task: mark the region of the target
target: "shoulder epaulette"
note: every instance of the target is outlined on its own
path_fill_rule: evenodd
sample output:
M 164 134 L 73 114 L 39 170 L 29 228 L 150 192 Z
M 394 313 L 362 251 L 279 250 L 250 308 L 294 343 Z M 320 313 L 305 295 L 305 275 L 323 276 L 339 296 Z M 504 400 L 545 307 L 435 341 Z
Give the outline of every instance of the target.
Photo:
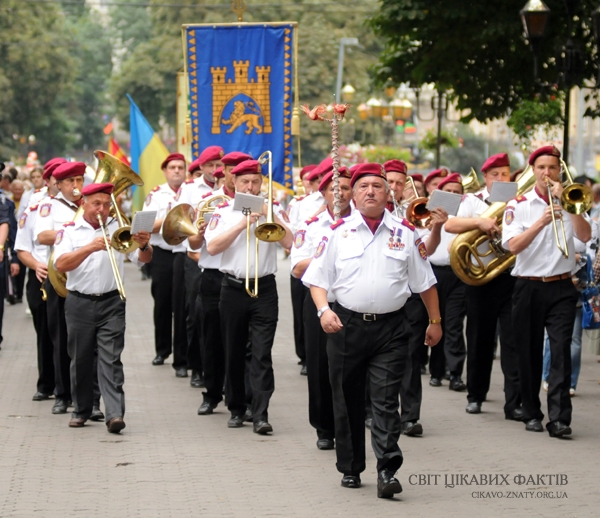
M 413 231 L 415 231 L 416 227 L 407 220 L 406 219 L 402 219 L 401 224 Z
M 64 223 L 63 226 L 64 227 L 74 226 L 75 224 L 75 222 L 74 221 L 71 221 Z
M 154 187 L 151 192 L 156 192 L 160 189 L 160 185 L 158 185 Z
M 275 205 L 279 206 L 280 204 L 278 201 L 274 200 L 272 201 L 273 205 Z
M 304 222 L 308 225 L 309 225 L 317 221 L 318 219 L 318 217 L 316 216 L 314 216 Z
M 49 195 L 50 199 L 54 199 L 56 197 L 53 195 Z
M 217 208 L 223 208 L 229 206 L 229 205 L 228 201 L 225 201 L 217 205 Z
M 34 193 L 36 193 L 41 192 L 41 188 L 39 189 L 35 189 Z
M 340 219 L 333 223 L 330 227 L 331 230 L 334 230 L 346 222 L 345 221 L 343 218 L 340 218 Z
M 36 211 L 38 208 L 39 204 L 36 204 L 34 205 L 29 208 L 30 212 Z
M 520 195 L 515 198 L 515 199 L 517 202 L 518 203 L 525 201 L 527 199 L 526 196 L 522 195 Z
M 194 179 L 192 178 L 191 178 L 187 180 L 183 183 L 188 184 L 192 184 L 194 183 Z
M 213 192 L 211 191 L 205 194 L 200 198 L 204 199 L 207 198 L 213 195 Z
M 297 201 L 302 201 L 306 196 L 307 195 L 302 195 L 300 196 L 296 196 L 293 198 Z

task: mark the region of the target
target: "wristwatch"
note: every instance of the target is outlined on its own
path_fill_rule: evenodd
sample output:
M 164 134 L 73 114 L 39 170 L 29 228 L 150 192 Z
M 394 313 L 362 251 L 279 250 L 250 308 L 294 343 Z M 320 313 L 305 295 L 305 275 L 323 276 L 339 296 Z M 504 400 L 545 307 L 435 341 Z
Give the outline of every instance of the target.
M 321 318 L 322 316 L 326 311 L 332 309 L 328 306 L 325 306 L 318 310 L 317 314 L 318 318 Z
M 146 252 L 149 248 L 149 244 L 148 242 L 145 246 L 140 248 L 141 253 L 142 252 Z

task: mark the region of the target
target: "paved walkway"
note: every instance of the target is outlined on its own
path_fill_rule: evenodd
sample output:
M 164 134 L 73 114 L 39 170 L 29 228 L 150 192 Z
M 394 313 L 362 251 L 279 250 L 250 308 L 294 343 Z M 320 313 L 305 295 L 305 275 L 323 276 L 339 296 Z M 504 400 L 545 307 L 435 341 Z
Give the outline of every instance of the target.
M 547 433 L 526 433 L 522 424 L 504 420 L 498 361 L 494 363 L 493 386 L 483 414 L 475 416 L 464 413 L 465 395 L 425 385 L 422 418 L 424 438 L 400 438 L 406 461 L 398 475 L 405 490 L 396 501 L 376 499 L 376 465 L 369 446 L 362 488 L 355 490 L 341 489 L 333 451 L 321 452 L 315 448 L 316 435 L 308 424 L 306 379 L 300 376 L 293 346 L 287 263 L 279 262 L 280 320 L 273 354 L 276 383 L 269 414 L 275 432 L 270 438 L 253 434 L 251 426 L 232 430 L 226 428 L 228 413 L 221 405 L 213 416 L 199 417 L 196 412 L 201 400 L 201 390 L 189 387 L 189 379 L 176 379 L 170 365 L 152 367 L 153 349 L 152 303 L 149 281 L 142 282 L 134 267 L 127 265 L 128 312 L 126 349 L 123 357 L 126 379 L 127 427 L 119 437 L 108 433 L 103 423 L 91 423 L 82 429 L 68 429 L 68 416 L 51 415 L 52 401 L 34 402 L 36 367 L 33 325 L 22 305 L 5 308 L 4 341 L 0 355 L 0 517 L 206 517 L 436 516 L 465 517 L 474 516 L 599 517 L 600 499 L 597 482 L 600 463 L 598 431 L 600 427 L 599 394 L 600 365 L 592 354 L 584 353 L 580 384 L 574 403 L 573 440 L 550 439 Z M 565 475 L 567 485 L 556 485 L 556 477 L 527 481 L 528 476 Z M 474 485 L 485 475 L 498 475 L 495 485 Z M 452 488 L 444 487 L 451 477 L 462 484 Z

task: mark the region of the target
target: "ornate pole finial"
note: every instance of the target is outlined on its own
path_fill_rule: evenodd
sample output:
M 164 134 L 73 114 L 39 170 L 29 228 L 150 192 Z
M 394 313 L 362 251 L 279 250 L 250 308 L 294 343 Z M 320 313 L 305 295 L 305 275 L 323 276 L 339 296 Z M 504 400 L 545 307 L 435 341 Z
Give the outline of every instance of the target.
M 238 22 L 243 22 L 243 15 L 246 10 L 246 5 L 244 1 L 245 0 L 233 0 L 231 9 L 238 17 Z

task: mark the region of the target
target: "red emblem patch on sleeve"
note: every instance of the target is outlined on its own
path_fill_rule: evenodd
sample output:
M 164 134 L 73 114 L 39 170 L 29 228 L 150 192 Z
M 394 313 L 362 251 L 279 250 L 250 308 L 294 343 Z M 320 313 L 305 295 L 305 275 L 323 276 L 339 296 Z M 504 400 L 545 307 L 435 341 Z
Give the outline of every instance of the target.
M 213 214 L 210 221 L 209 226 L 209 230 L 214 230 L 217 226 L 219 222 L 221 215 L 219 214 Z
M 508 207 L 505 212 L 504 217 L 504 221 L 506 225 L 510 225 L 514 220 L 514 210 L 512 207 Z
M 40 211 L 40 216 L 43 217 L 47 217 L 51 212 L 51 208 L 52 208 L 51 204 L 45 204 L 41 206 Z
M 145 200 L 145 204 L 146 206 L 150 205 L 152 198 L 152 193 L 149 193 L 146 198 Z
M 19 228 L 22 229 L 25 225 L 27 218 L 27 213 L 23 213 L 19 221 Z
M 419 253 L 423 260 L 427 260 L 428 257 L 426 248 L 425 243 L 419 240 L 418 243 L 418 249 Z
M 302 247 L 305 241 L 305 238 L 306 230 L 300 230 L 295 234 L 294 239 L 294 248 L 298 248 Z
M 62 229 L 58 231 L 56 235 L 54 244 L 57 245 L 59 245 L 62 241 L 64 233 L 64 230 Z
M 314 257 L 316 258 L 320 257 L 323 253 L 325 249 L 326 243 L 328 240 L 328 238 L 324 236 L 317 247 Z

